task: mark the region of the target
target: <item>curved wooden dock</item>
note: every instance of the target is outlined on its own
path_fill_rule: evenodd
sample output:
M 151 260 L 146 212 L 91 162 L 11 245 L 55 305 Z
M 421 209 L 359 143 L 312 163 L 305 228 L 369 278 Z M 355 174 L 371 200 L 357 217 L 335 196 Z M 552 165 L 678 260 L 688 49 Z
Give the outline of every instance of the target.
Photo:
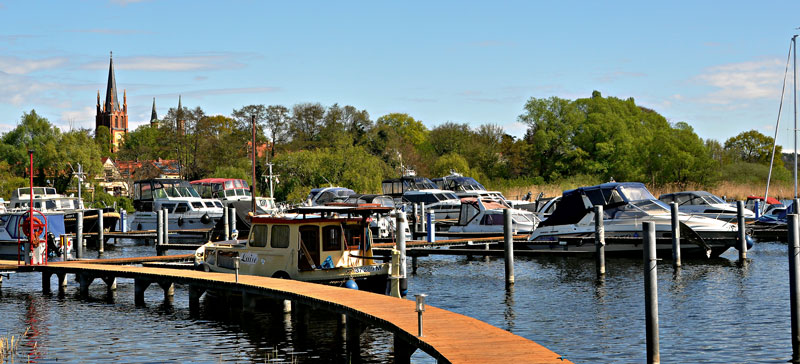
M 81 284 L 81 291 L 88 290 L 88 286 L 96 278 L 101 278 L 108 283 L 118 277 L 135 279 L 137 302 L 144 297 L 144 290 L 153 283 L 160 285 L 168 295 L 174 293 L 173 283 L 189 285 L 190 307 L 194 305 L 204 290 L 208 289 L 234 292 L 280 300 L 289 300 L 316 308 L 347 315 L 348 326 L 364 323 L 377 326 L 394 334 L 395 362 L 407 362 L 415 349 L 423 350 L 441 363 L 484 363 L 504 361 L 515 363 L 571 363 L 559 355 L 532 341 L 472 318 L 428 305 L 423 317 L 423 337 L 417 337 L 417 315 L 414 301 L 360 291 L 297 281 L 245 275 L 240 275 L 237 284 L 235 275 L 187 270 L 101 264 L 94 262 L 65 262 L 33 267 L 34 271 L 43 272 L 43 289 L 49 289 L 51 275 L 57 275 L 61 284 L 66 284 L 65 274 L 76 274 Z M 16 262 L 6 262 L 3 266 L 10 267 Z M 351 322 L 352 318 L 360 323 Z M 20 269 L 29 270 L 29 266 Z

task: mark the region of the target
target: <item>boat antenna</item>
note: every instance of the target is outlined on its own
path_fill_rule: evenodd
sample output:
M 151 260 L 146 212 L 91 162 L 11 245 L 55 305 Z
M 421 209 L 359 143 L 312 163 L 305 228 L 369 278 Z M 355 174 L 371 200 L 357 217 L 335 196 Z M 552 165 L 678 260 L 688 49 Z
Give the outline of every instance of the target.
M 769 188 L 771 179 L 772 169 L 774 164 L 777 142 L 777 133 L 779 128 L 782 111 L 782 108 L 785 95 L 786 81 L 788 73 L 788 69 L 794 47 L 796 35 L 795 35 L 790 42 L 789 51 L 787 55 L 787 59 L 784 76 L 781 96 L 774 135 L 773 142 L 772 154 L 770 162 L 770 168 L 769 170 L 764 199 L 764 206 L 759 206 L 759 214 L 766 208 L 766 204 L 769 194 Z M 796 175 L 796 168 L 795 170 L 795 177 Z M 795 155 L 796 157 L 796 150 Z
M 86 176 L 86 172 L 85 174 L 82 169 L 82 165 L 78 162 L 78 168 L 77 172 L 72 166 L 70 162 L 68 164 L 73 172 L 72 174 L 78 179 L 78 205 L 79 203 L 78 209 L 84 209 L 81 193 L 82 184 Z

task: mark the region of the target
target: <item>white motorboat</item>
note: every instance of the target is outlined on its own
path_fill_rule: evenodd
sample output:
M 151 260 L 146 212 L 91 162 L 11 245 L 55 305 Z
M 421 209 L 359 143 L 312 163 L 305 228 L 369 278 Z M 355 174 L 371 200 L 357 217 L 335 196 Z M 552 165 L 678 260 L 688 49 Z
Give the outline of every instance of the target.
M 538 224 L 539 220 L 534 213 L 526 210 L 514 209 L 509 206 L 505 201 L 501 200 L 482 198 L 461 198 L 461 208 L 458 223 L 449 227 L 448 233 L 456 233 L 475 234 L 475 236 L 486 235 L 502 235 L 504 231 L 504 210 L 508 210 L 511 212 L 512 224 L 512 231 L 516 234 L 529 234 L 533 232 Z
M 603 206 L 606 248 L 606 254 L 641 254 L 643 222 L 652 222 L 656 224 L 657 249 L 661 255 L 671 251 L 671 214 L 668 206 L 654 197 L 643 184 L 634 182 L 620 183 L 615 182 L 565 191 L 552 214 L 540 224 L 531 235 L 525 249 L 553 249 L 587 251 L 594 251 L 595 216 L 592 206 L 599 205 Z M 682 254 L 712 257 L 718 256 L 731 247 L 736 245 L 737 226 L 720 220 L 699 216 L 694 216 L 680 213 L 679 217 L 682 246 Z
M 174 179 L 148 179 L 134 182 L 134 207 L 136 211 L 130 220 L 130 230 L 155 230 L 157 226 L 157 211 L 163 209 L 168 210 L 168 230 L 203 229 L 212 229 L 223 214 L 223 205 L 219 200 L 202 198 L 196 190 L 186 181 Z
M 659 195 L 659 200 L 667 204 L 674 202 L 678 204 L 679 211 L 687 214 L 708 217 L 734 223 L 737 223 L 737 208 L 726 202 L 719 197 L 706 191 L 685 191 L 681 192 L 671 193 Z M 748 221 L 755 219 L 755 213 L 748 209 L 744 209 L 743 214 Z

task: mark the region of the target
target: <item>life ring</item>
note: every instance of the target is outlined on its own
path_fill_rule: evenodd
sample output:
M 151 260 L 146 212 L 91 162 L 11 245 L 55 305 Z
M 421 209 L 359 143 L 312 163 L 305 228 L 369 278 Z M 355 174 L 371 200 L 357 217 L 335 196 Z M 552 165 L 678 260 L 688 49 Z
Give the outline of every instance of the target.
M 201 222 L 204 224 L 208 224 L 211 220 L 210 216 L 206 213 L 201 218 Z
M 44 232 L 46 228 L 46 224 L 42 222 L 39 218 L 34 216 L 32 217 L 25 218 L 21 225 L 22 231 L 26 238 L 27 236 L 32 248 L 36 247 L 41 243 L 39 236 Z M 30 235 L 32 230 L 33 234 L 32 238 Z

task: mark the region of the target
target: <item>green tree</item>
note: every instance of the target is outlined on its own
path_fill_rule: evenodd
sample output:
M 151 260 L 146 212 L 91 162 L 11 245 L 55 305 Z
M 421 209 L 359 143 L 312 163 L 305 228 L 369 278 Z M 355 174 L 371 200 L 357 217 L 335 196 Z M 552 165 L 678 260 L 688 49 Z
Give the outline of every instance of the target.
M 545 99 L 530 98 L 524 107 L 525 112 L 518 117 L 519 122 L 529 125 L 525 137 L 526 141 L 532 146 L 528 159 L 534 172 L 547 180 L 553 180 L 569 174 L 575 160 L 580 158 L 585 153 L 574 146 L 573 139 L 583 119 L 583 115 L 573 102 L 556 97 Z
M 750 130 L 739 134 L 725 141 L 724 148 L 729 155 L 735 160 L 751 163 L 769 163 L 772 154 L 772 150 L 774 139 L 755 130 Z M 777 155 L 781 155 L 781 147 L 778 145 L 775 151 Z
M 112 155 L 112 136 L 110 131 L 108 127 L 104 126 L 99 126 L 96 130 L 94 138 L 95 142 L 100 149 L 103 157 L 108 157 Z

